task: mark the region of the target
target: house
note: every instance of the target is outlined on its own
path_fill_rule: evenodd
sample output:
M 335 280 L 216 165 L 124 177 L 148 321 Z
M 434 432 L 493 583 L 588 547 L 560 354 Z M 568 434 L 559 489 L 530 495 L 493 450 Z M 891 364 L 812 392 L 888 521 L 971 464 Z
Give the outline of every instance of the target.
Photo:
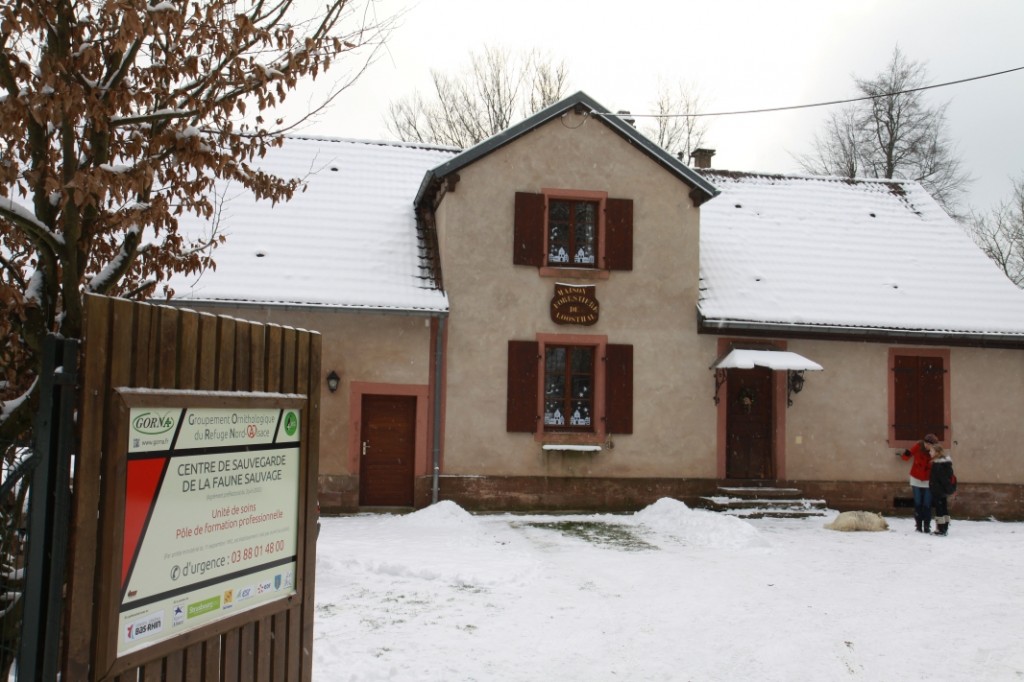
M 583 93 L 577 93 L 467 151 L 354 141 L 291 139 L 266 162 L 278 174 L 309 177 L 308 192 L 274 209 L 230 201 L 223 220 L 230 239 L 216 254 L 217 269 L 192 282 L 174 281 L 181 304 L 322 331 L 324 371 L 340 377 L 338 391 L 322 387 L 321 502 L 326 511 L 378 506 L 420 506 L 449 498 L 470 509 L 636 509 L 665 495 L 696 503 L 727 485 L 771 484 L 795 487 L 836 507 L 890 511 L 908 496 L 907 466 L 894 454 L 931 431 L 952 451 L 961 485 L 958 514 L 1024 516 L 1024 422 L 1015 415 L 1024 398 L 1024 293 L 1008 282 L 916 183 L 736 173 L 687 166 Z

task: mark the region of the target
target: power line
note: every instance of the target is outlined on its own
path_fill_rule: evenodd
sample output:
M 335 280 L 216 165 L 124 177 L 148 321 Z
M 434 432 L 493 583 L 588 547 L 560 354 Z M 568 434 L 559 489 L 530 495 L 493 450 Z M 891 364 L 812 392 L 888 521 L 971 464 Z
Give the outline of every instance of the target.
M 897 95 L 906 94 L 960 84 L 993 77 L 1024 70 L 1023 66 L 996 72 L 947 82 L 888 93 L 815 103 L 758 109 L 708 113 L 654 114 L 629 114 L 629 118 L 676 118 L 681 117 L 690 118 L 765 113 L 830 106 L 877 99 Z M 605 113 L 599 113 L 596 115 L 607 116 L 620 116 L 619 114 Z

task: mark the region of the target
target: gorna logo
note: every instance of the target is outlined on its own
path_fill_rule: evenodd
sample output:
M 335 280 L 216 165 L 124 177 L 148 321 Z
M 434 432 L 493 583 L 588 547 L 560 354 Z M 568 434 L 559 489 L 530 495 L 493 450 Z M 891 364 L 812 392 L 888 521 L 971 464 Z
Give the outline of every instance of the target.
M 174 425 L 174 420 L 167 414 L 160 415 L 150 412 L 146 412 L 137 416 L 132 423 L 133 429 L 138 432 L 147 435 L 158 435 L 169 431 Z

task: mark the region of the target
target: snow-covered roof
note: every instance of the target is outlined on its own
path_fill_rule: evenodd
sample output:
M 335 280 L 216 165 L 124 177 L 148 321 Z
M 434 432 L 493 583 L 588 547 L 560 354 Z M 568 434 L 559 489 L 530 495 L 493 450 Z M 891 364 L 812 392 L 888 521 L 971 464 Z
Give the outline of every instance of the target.
M 701 207 L 700 255 L 702 292 L 698 308 L 705 326 L 710 328 L 823 330 L 1008 337 L 1024 340 L 1024 292 L 1010 282 L 917 182 L 774 175 L 704 170 L 704 174 L 722 193 Z
M 171 281 L 176 300 L 336 307 L 435 312 L 448 310 L 447 296 L 432 281 L 423 236 L 418 232 L 412 200 L 426 171 L 450 159 L 459 150 L 410 144 L 289 136 L 280 148 L 271 149 L 259 163 L 261 169 L 284 178 L 304 178 L 306 185 L 287 203 L 256 202 L 252 195 L 238 185 L 224 187 L 219 229 L 228 239 L 213 252 L 217 268 L 191 277 L 175 276 Z M 195 218 L 182 219 L 184 229 L 191 234 L 209 227 Z

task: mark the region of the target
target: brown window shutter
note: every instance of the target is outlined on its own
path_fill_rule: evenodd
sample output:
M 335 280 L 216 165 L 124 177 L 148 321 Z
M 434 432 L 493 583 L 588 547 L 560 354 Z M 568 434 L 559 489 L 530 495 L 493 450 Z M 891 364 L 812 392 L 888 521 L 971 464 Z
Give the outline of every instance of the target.
M 623 434 L 633 434 L 633 345 L 608 344 L 606 348 L 606 401 L 606 429 L 608 433 Z
M 515 197 L 514 238 L 514 245 L 513 264 L 518 265 L 525 265 L 539 267 L 544 264 L 544 194 L 516 192 Z
M 945 432 L 944 416 L 945 412 L 944 377 L 945 371 L 943 358 L 927 356 L 898 356 L 894 357 L 894 436 L 900 440 L 918 440 L 928 433 L 933 433 L 943 440 Z
M 539 415 L 537 402 L 538 388 L 538 370 L 539 344 L 534 341 L 508 341 L 507 417 L 507 432 L 536 432 Z
M 928 433 L 934 433 L 941 441 L 944 437 L 945 428 L 944 419 L 944 374 L 943 357 L 920 357 L 920 379 L 919 414 L 921 435 Z
M 629 199 L 615 199 L 609 198 L 606 203 L 606 227 L 604 265 L 605 269 L 612 270 L 624 270 L 628 271 L 633 269 L 633 201 Z
M 896 355 L 894 359 L 894 378 L 893 382 L 894 390 L 894 437 L 899 440 L 915 440 L 921 438 L 924 434 L 918 432 L 919 428 L 917 423 L 916 408 L 918 390 L 917 371 L 917 356 L 902 356 Z

